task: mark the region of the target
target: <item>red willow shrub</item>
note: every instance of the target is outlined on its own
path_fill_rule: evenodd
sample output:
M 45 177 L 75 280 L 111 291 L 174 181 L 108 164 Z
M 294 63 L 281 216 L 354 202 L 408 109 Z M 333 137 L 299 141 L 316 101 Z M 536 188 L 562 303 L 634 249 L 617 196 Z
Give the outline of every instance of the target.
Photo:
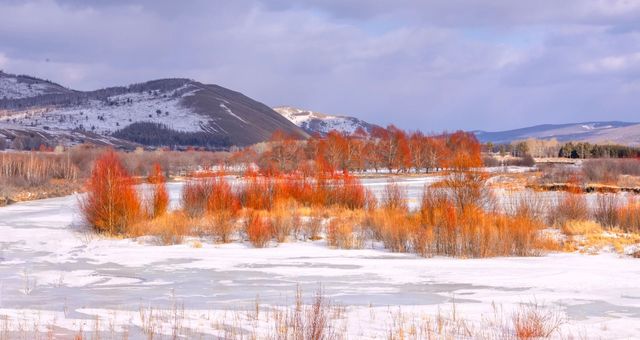
M 185 183 L 182 189 L 182 208 L 188 216 L 193 218 L 202 216 L 206 210 L 207 202 L 209 201 L 210 191 L 205 179 L 195 179 L 197 180 L 192 180 Z
M 249 172 L 245 175 L 246 181 L 242 187 L 239 195 L 242 206 L 248 208 L 258 210 L 267 210 L 271 208 L 273 195 L 273 184 L 265 177 L 261 176 L 254 172 Z
M 128 234 L 128 228 L 141 217 L 141 204 L 132 179 L 124 169 L 122 163 L 114 151 L 108 151 L 97 160 L 91 175 L 86 185 L 87 193 L 81 200 L 80 207 L 86 221 L 98 232 L 113 234 Z
M 239 199 L 243 207 L 259 210 L 270 210 L 280 202 L 295 201 L 304 206 L 338 206 L 350 209 L 361 209 L 367 204 L 367 195 L 366 191 L 359 181 L 345 171 L 344 173 L 330 176 L 323 174 L 318 175 L 314 178 L 309 178 L 297 175 L 274 175 L 262 176 L 253 172 L 246 175 L 246 180 L 239 193 Z
M 249 241 L 254 247 L 258 248 L 262 248 L 266 246 L 272 237 L 273 233 L 271 225 L 267 219 L 261 216 L 257 213 L 251 213 L 248 217 L 245 223 L 245 232 Z
M 621 229 L 628 232 L 640 232 L 640 203 L 636 198 L 631 197 L 624 206 L 618 208 L 618 219 Z
M 228 181 L 225 180 L 222 174 L 219 175 L 206 180 L 204 184 L 207 186 L 210 191 L 206 203 L 206 211 L 210 213 L 222 210 L 226 210 L 234 212 L 238 211 L 240 208 L 240 202 L 235 193 L 231 185 Z
M 166 187 L 166 181 L 162 169 L 160 165 L 156 163 L 153 168 L 152 173 L 148 177 L 148 182 L 152 185 L 151 206 L 150 212 L 151 216 L 155 218 L 164 215 L 167 211 L 169 203 L 169 198 L 168 193 Z

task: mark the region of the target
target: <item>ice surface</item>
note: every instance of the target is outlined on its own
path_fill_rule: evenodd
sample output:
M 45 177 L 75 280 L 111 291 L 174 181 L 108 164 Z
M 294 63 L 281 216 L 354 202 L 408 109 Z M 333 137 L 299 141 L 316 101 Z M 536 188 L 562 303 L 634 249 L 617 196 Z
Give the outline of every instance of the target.
M 634 338 L 640 330 L 640 260 L 611 254 L 589 255 L 563 253 L 537 257 L 477 259 L 422 258 L 409 254 L 392 253 L 375 247 L 358 250 L 329 249 L 323 241 L 286 243 L 263 249 L 256 249 L 245 243 L 213 244 L 204 240 L 201 248 L 192 247 L 192 239 L 180 245 L 158 246 L 145 239 L 106 239 L 87 232 L 81 224 L 77 208 L 77 195 L 16 204 L 0 209 L 0 315 L 45 323 L 55 319 L 58 327 L 77 329 L 79 323 L 91 324 L 96 316 L 125 323 L 139 323 L 141 305 L 168 309 L 177 301 L 183 303 L 189 324 L 205 334 L 216 334 L 209 323 L 197 323 L 231 309 L 250 308 L 257 295 L 262 304 L 282 305 L 292 301 L 297 285 L 310 294 L 321 285 L 326 295 L 334 302 L 348 307 L 346 313 L 352 338 L 385 336 L 390 319 L 390 308 L 429 313 L 450 309 L 455 304 L 456 313 L 464 317 L 479 320 L 491 313 L 493 303 L 508 310 L 522 303 L 536 302 L 557 308 L 568 318 L 567 331 L 575 335 L 588 334 L 588 338 Z M 398 182 L 416 200 L 424 185 L 435 179 L 415 177 Z M 375 178 L 364 180 L 366 186 L 380 193 L 387 180 Z M 173 205 L 178 201 L 181 183 L 171 183 L 169 187 Z

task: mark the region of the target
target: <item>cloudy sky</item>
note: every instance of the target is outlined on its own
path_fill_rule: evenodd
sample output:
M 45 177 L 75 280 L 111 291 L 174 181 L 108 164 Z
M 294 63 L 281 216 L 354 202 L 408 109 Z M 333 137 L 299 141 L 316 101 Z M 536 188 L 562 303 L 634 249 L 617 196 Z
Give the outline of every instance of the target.
M 547 0 L 525 1 L 501 0 L 332 0 L 136 1 L 62 0 L 28 1 L 0 0 L 0 69 L 10 73 L 28 74 L 52 80 L 72 88 L 86 90 L 168 77 L 187 77 L 203 82 L 218 84 L 244 93 L 271 106 L 290 105 L 328 113 L 349 114 L 383 125 L 393 123 L 407 129 L 430 131 L 461 129 L 499 130 L 535 124 L 601 120 L 640 121 L 640 0 Z

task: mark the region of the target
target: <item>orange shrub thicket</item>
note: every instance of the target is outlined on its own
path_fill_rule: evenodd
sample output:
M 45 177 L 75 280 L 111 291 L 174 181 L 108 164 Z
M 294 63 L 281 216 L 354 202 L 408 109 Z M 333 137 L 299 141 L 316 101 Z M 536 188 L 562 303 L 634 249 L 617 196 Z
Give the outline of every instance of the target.
M 149 210 L 151 216 L 155 218 L 164 215 L 167 211 L 169 204 L 169 198 L 168 193 L 166 187 L 166 181 L 164 176 L 160 165 L 156 163 L 153 168 L 152 173 L 148 177 L 148 181 L 152 186 L 151 208 Z
M 426 187 L 424 193 L 421 207 L 418 213 L 420 222 L 420 226 L 413 236 L 413 250 L 423 256 L 438 255 L 473 257 L 503 256 L 512 255 L 522 256 L 536 253 L 538 232 L 542 227 L 541 221 L 528 214 L 517 214 L 513 216 L 486 211 L 477 204 L 481 202 L 466 202 L 463 208 L 456 203 L 456 198 L 450 198 L 451 192 L 444 189 Z
M 188 216 L 193 218 L 202 216 L 206 210 L 207 201 L 208 202 L 210 191 L 205 179 L 197 179 L 186 182 L 183 186 L 181 198 L 182 208 Z
M 629 198 L 626 205 L 618 209 L 618 219 L 621 229 L 628 232 L 640 232 L 640 203 L 634 198 Z
M 218 175 L 206 180 L 205 181 L 204 185 L 208 187 L 209 191 L 207 195 L 206 207 L 206 211 L 210 213 L 223 210 L 234 212 L 238 211 L 240 208 L 240 202 L 233 190 L 232 186 L 226 181 L 222 175 Z
M 571 220 L 588 220 L 590 216 L 588 205 L 585 196 L 579 193 L 574 193 L 570 192 L 562 194 L 550 218 L 551 221 L 560 226 Z
M 321 174 L 313 178 L 295 175 L 261 175 L 251 172 L 245 175 L 246 179 L 239 193 L 239 199 L 243 207 L 259 210 L 270 210 L 280 202 L 295 201 L 304 206 L 339 206 L 351 209 L 363 208 L 366 203 L 366 191 L 359 181 L 345 171 L 341 174 L 329 176 Z
M 266 177 L 262 177 L 255 173 L 251 172 L 245 174 L 246 181 L 243 185 L 240 194 L 240 198 L 242 206 L 250 209 L 263 210 L 271 208 L 273 187 Z
M 253 246 L 257 248 L 261 248 L 265 247 L 272 238 L 273 232 L 269 221 L 265 218 L 256 213 L 252 213 L 247 217 L 245 228 L 245 232 L 249 241 Z
M 331 219 L 327 227 L 327 242 L 329 246 L 337 248 L 347 249 L 362 248 L 362 240 L 357 233 L 357 226 L 355 221 L 351 219 L 341 217 L 337 217 Z
M 112 151 L 108 151 L 97 160 L 91 175 L 87 183 L 87 194 L 81 201 L 81 210 L 86 220 L 96 231 L 111 234 L 128 234 L 128 229 L 141 215 L 141 204 L 132 179 L 124 169 L 116 153 Z

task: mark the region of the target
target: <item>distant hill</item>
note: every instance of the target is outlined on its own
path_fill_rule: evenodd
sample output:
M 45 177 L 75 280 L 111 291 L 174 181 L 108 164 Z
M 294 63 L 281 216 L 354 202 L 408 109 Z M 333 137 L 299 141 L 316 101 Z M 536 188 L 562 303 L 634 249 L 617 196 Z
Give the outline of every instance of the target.
M 326 135 L 329 131 L 334 130 L 347 134 L 351 134 L 360 128 L 367 133 L 371 133 L 372 129 L 378 126 L 357 118 L 348 116 L 332 115 L 286 106 L 273 108 L 274 110 L 310 134 L 316 133 L 322 136 Z
M 268 140 L 277 129 L 300 138 L 309 137 L 306 132 L 267 106 L 242 94 L 217 85 L 204 84 L 190 79 L 161 79 L 127 86 L 107 88 L 93 91 L 76 91 L 48 81 L 26 76 L 18 76 L 0 72 L 0 134 L 9 139 L 23 137 L 44 139 L 51 144 L 59 143 L 70 144 L 84 142 L 121 146 L 141 145 L 168 146 L 202 146 L 212 148 L 227 147 L 231 145 L 244 146 Z
M 497 132 L 473 131 L 478 139 L 482 142 L 505 143 L 510 143 L 514 141 L 523 140 L 528 138 L 547 139 L 555 138 L 559 141 L 584 141 L 594 143 L 612 143 L 626 145 L 640 145 L 640 123 L 613 121 L 605 121 L 603 122 L 590 122 L 563 124 L 547 124 Z

